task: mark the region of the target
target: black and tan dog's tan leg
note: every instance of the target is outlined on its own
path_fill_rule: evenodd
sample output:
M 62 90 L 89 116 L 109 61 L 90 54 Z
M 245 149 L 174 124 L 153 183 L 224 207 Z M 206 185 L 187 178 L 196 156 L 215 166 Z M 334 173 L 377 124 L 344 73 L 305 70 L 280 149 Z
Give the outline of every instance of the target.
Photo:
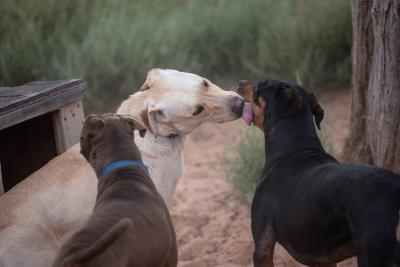
M 264 227 L 264 231 L 261 235 L 257 235 L 261 238 L 257 238 L 255 244 L 255 250 L 253 256 L 253 262 L 255 267 L 272 267 L 274 266 L 273 261 L 273 256 L 275 244 L 276 243 L 275 234 L 273 230 L 271 224 L 270 226 L 269 224 Z

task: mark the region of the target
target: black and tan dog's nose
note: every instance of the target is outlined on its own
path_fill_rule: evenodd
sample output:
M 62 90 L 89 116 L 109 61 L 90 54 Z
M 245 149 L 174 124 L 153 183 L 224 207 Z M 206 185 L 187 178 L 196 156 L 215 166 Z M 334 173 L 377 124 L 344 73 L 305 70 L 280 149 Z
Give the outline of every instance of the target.
M 238 82 L 238 86 L 237 93 L 245 99 L 246 101 L 250 102 L 255 88 L 255 86 L 252 82 L 245 80 L 241 80 Z
M 231 108 L 232 106 L 232 112 L 236 114 L 241 116 L 243 112 L 244 100 L 241 96 L 237 95 L 239 96 L 234 96 L 233 100 L 232 101 Z
M 239 80 L 239 81 L 238 85 L 240 89 L 242 86 L 242 88 L 250 84 L 253 84 L 249 81 L 245 80 Z
M 250 82 L 246 80 L 239 80 L 237 89 L 237 93 L 241 96 L 243 97 L 244 95 L 244 90 L 246 87 L 246 86 L 250 84 Z

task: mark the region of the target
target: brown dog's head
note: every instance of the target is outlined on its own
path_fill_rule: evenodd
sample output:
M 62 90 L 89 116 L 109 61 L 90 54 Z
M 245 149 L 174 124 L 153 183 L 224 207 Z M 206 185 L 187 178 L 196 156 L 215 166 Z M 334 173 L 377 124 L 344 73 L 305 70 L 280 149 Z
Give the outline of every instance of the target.
M 253 120 L 254 125 L 264 131 L 268 128 L 266 125 L 272 125 L 283 119 L 290 118 L 301 112 L 310 112 L 314 117 L 316 125 L 320 130 L 320 124 L 324 116 L 324 111 L 314 95 L 295 83 L 287 81 L 275 80 L 267 80 L 259 83 L 257 86 L 250 82 L 243 80 L 239 82 L 238 93 L 244 97 L 246 101 L 251 103 L 252 105 L 254 121 Z
M 98 146 L 103 143 L 107 143 L 107 145 L 111 145 L 122 140 L 129 140 L 129 143 L 132 147 L 127 148 L 139 151 L 133 141 L 134 135 L 134 130 L 139 130 L 141 138 L 146 134 L 146 128 L 132 116 L 126 115 L 119 115 L 109 113 L 111 114 L 95 114 L 88 116 L 82 128 L 80 139 L 81 153 L 89 162 L 93 164 L 97 157 L 95 149 Z

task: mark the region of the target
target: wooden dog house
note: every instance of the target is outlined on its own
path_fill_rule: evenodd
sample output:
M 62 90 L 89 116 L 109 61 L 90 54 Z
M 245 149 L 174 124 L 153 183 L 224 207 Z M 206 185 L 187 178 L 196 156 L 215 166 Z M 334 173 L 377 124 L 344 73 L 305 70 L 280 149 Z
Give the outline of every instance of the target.
M 82 80 L 65 80 L 59 81 L 33 82 L 17 87 L 0 87 L 0 195 L 8 190 L 45 164 L 54 157 L 62 153 L 75 144 L 79 142 L 79 135 L 84 119 L 82 99 L 87 84 Z

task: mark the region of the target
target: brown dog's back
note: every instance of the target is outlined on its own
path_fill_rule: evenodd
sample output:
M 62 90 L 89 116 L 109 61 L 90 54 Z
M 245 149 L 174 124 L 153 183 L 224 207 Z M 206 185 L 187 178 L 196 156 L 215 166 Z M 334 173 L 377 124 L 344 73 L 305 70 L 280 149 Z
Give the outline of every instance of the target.
M 175 233 L 167 208 L 161 197 L 157 192 L 154 185 L 149 178 L 133 169 L 121 169 L 106 179 L 100 181 L 99 187 L 100 195 L 97 201 L 93 214 L 87 224 L 67 241 L 61 249 L 53 267 L 88 266 L 117 266 L 126 267 L 137 266 L 168 267 L 176 266 L 177 256 Z
M 134 142 L 133 131 L 145 129 L 132 117 L 109 114 L 103 115 L 92 115 L 86 121 L 81 132 L 81 152 L 91 164 L 99 178 L 98 191 L 95 208 L 87 223 L 66 242 L 59 251 L 54 267 L 80 266 L 93 267 L 107 266 L 120 267 L 175 267 L 177 263 L 177 254 L 175 233 L 167 207 L 158 192 L 148 173 L 146 166 L 142 163 L 140 153 Z

